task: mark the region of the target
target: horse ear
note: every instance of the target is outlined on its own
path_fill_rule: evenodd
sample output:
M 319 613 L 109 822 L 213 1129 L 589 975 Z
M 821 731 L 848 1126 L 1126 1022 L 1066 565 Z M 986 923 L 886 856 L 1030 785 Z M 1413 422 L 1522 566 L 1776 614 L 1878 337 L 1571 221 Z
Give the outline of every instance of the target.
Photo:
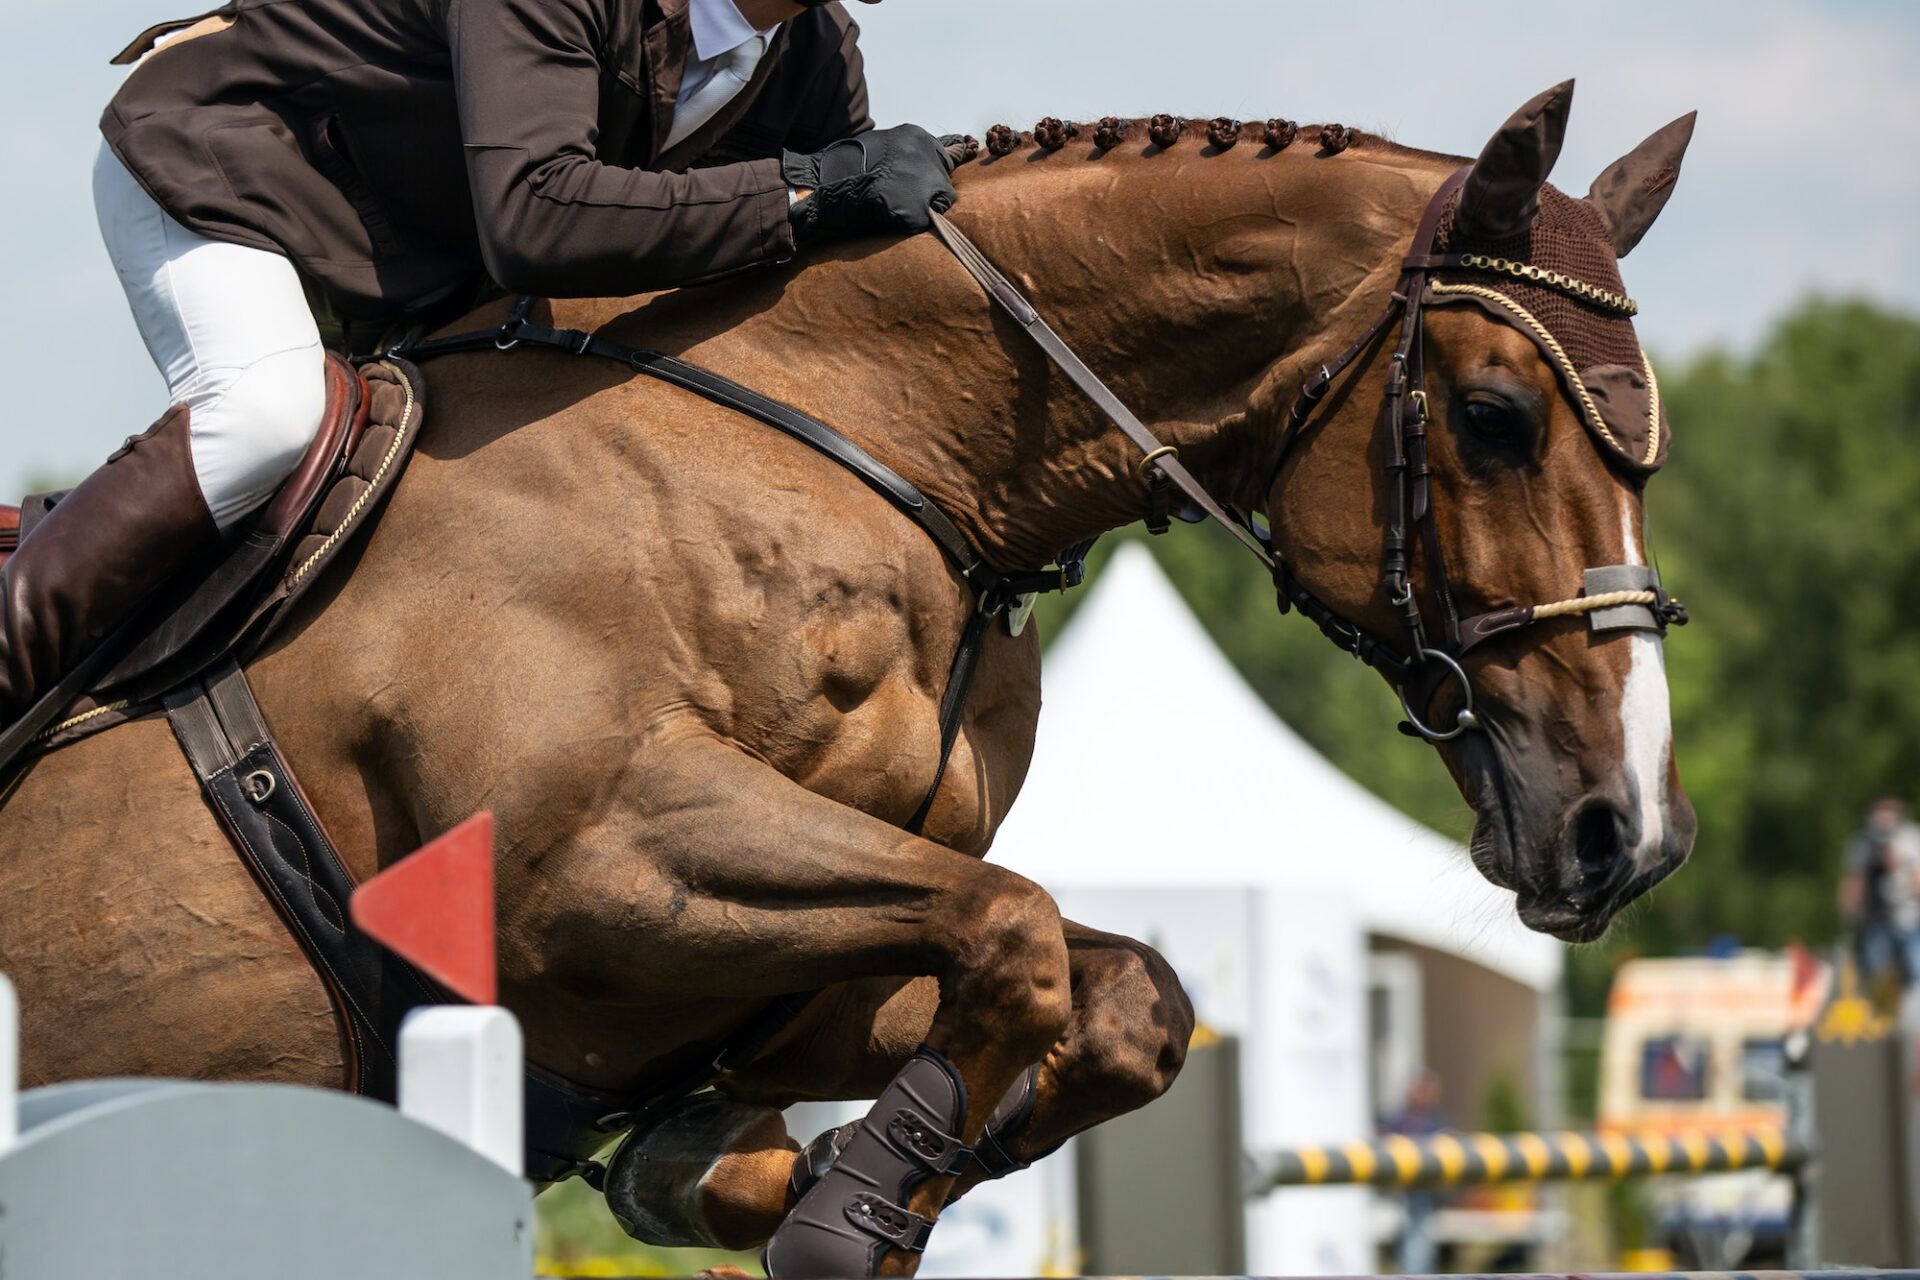
M 1538 195 L 1561 151 L 1575 83 L 1571 78 L 1537 96 L 1510 117 L 1485 147 L 1462 187 L 1456 218 L 1459 230 L 1474 239 L 1502 239 L 1527 230 L 1538 213 Z
M 1603 172 L 1593 185 L 1587 197 L 1607 222 L 1617 257 L 1625 257 L 1641 239 L 1663 209 L 1677 180 L 1682 161 L 1694 130 L 1697 112 L 1690 112 L 1652 134 L 1635 149 Z

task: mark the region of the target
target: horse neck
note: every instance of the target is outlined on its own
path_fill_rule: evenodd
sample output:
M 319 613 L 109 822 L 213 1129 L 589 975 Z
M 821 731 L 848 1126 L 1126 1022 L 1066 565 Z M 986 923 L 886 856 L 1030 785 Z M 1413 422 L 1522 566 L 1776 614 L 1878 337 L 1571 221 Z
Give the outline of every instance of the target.
M 1224 153 L 1190 143 L 1163 152 L 1132 143 L 1100 156 L 1081 144 L 1051 153 L 1027 149 L 963 174 L 955 219 L 1073 346 L 1218 498 L 1259 509 L 1282 416 L 1300 377 L 1363 331 L 1386 301 L 1414 222 L 1449 165 L 1370 140 L 1339 156 L 1317 156 L 1306 145 L 1275 155 L 1251 139 Z M 990 313 L 988 301 L 956 265 L 935 264 L 962 292 L 938 291 L 953 345 L 911 375 L 925 388 L 916 403 L 941 407 L 881 446 L 892 463 L 944 504 L 996 564 L 1038 565 L 1063 547 L 1142 518 L 1149 504 L 1146 487 L 1136 474 L 1140 451 L 1100 416 L 1010 323 Z
M 1050 154 L 1032 147 L 960 170 L 954 220 L 1029 298 L 1062 336 L 1219 499 L 1258 510 L 1286 403 L 1307 372 L 1363 331 L 1385 302 L 1414 223 L 1448 164 L 1364 137 L 1339 156 L 1317 155 L 1307 142 L 1276 155 L 1251 138 L 1224 152 L 1189 141 L 1165 151 L 1145 146 L 1144 138 L 1101 154 L 1082 142 Z M 797 274 L 662 297 L 644 307 L 655 340 L 693 316 L 687 341 L 664 344 L 814 413 L 875 454 L 939 505 L 990 562 L 1006 570 L 1042 566 L 1064 548 L 1143 518 L 1150 502 L 1137 450 L 1060 374 L 932 235 L 877 248 L 864 244 L 821 255 Z

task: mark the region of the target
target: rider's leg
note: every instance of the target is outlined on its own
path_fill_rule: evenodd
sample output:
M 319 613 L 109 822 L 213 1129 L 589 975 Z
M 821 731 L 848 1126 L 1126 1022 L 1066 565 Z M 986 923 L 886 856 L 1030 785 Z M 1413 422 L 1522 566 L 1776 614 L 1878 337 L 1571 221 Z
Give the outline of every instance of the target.
M 103 147 L 94 178 L 102 232 L 144 340 L 169 385 L 174 407 L 151 430 L 124 447 L 42 519 L 0 572 L 0 726 L 18 719 L 170 577 L 215 545 L 219 535 L 263 502 L 293 469 L 318 431 L 325 411 L 324 351 L 292 263 L 272 252 L 206 240 L 172 221 Z
M 261 505 L 297 465 L 320 428 L 325 411 L 324 348 L 295 267 L 279 253 L 204 238 L 177 223 L 149 197 L 107 147 L 102 147 L 95 168 L 95 196 L 102 234 L 151 357 L 166 380 L 173 404 L 188 406 L 194 469 L 206 504 L 223 532 Z

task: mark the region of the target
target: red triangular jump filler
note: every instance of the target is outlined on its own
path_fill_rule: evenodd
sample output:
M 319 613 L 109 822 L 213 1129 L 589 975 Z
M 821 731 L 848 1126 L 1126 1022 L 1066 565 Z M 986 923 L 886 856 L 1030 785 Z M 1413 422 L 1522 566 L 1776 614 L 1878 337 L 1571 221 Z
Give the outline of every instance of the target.
M 457 995 L 476 1004 L 494 1004 L 497 998 L 494 920 L 493 823 L 491 812 L 481 812 L 360 886 L 351 898 L 350 911 L 355 926 Z

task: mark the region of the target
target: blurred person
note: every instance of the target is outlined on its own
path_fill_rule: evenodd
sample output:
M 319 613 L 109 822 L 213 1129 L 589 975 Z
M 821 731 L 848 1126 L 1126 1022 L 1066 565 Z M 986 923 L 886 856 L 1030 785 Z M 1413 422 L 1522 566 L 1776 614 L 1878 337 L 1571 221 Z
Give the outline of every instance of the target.
M 1887 796 L 1870 804 L 1864 825 L 1848 842 L 1839 894 L 1843 922 L 1852 931 L 1855 961 L 1870 988 L 1889 976 L 1902 988 L 1920 982 L 1920 825 L 1914 824 L 1907 802 Z
M 1397 1252 L 1397 1266 L 1403 1275 L 1430 1275 L 1436 1271 L 1439 1247 L 1433 1237 L 1433 1218 L 1439 1203 L 1438 1195 L 1431 1190 L 1420 1189 L 1403 1192 L 1404 1221 Z M 1412 1137 L 1426 1137 L 1449 1130 L 1443 1108 L 1441 1079 L 1432 1069 L 1423 1068 L 1410 1085 L 1401 1108 L 1381 1121 L 1382 1132 Z
M 133 68 L 105 110 L 93 184 L 101 232 L 145 343 L 167 384 L 170 409 L 32 523 L 0 573 L 0 732 L 50 701 L 61 682 L 167 581 L 244 533 L 245 522 L 297 468 L 326 413 L 325 349 L 367 353 L 404 327 L 446 322 L 505 292 L 561 297 L 633 296 L 786 261 L 808 248 L 846 237 L 914 233 L 954 202 L 952 152 L 917 125 L 874 130 L 856 25 L 840 2 L 804 0 L 239 0 L 208 14 L 153 26 L 113 61 Z

